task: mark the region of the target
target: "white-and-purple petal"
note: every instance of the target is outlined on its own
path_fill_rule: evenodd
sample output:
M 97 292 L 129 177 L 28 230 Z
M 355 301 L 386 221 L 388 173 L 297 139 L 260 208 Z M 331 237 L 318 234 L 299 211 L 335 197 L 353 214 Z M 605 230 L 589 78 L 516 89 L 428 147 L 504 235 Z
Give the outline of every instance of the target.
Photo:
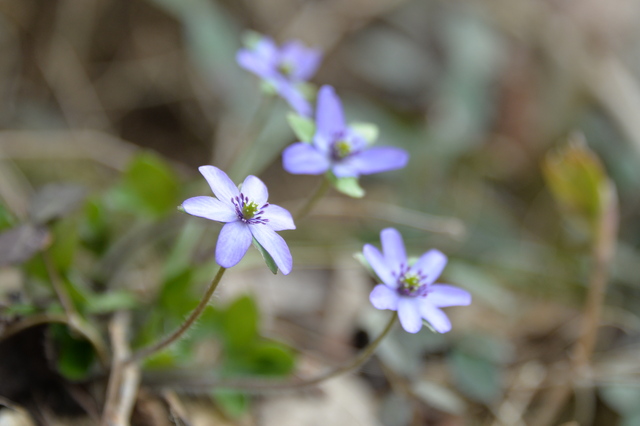
M 409 158 L 409 154 L 403 149 L 391 147 L 373 147 L 375 148 L 366 149 L 349 156 L 343 160 L 345 164 L 358 175 L 366 175 L 389 171 L 399 169 L 405 167 Z
M 445 333 L 451 330 L 451 323 L 447 315 L 441 310 L 430 302 L 428 298 L 416 298 L 415 301 L 420 302 L 418 305 L 421 317 L 428 321 L 435 330 L 440 333 Z
M 285 275 L 290 274 L 292 267 L 292 257 L 288 247 L 283 238 L 279 235 L 269 226 L 261 224 L 248 225 L 253 236 L 271 256 L 281 272 Z
M 230 205 L 212 197 L 206 196 L 196 196 L 183 201 L 182 206 L 185 212 L 191 215 L 221 222 L 230 222 L 236 220 L 237 216 L 235 210 Z
M 286 148 L 283 152 L 283 168 L 288 172 L 294 174 L 304 174 L 315 175 L 324 173 L 330 168 L 330 161 L 327 156 L 323 154 L 310 144 L 299 142 Z
M 422 328 L 422 318 L 420 308 L 419 299 L 407 297 L 399 297 L 397 309 L 399 319 L 404 330 L 410 333 L 417 333 Z
M 434 284 L 429 287 L 428 301 L 437 307 L 462 306 L 466 306 L 470 304 L 472 300 L 471 294 L 465 290 L 457 287 L 445 284 Z
M 270 204 L 264 209 L 264 213 L 260 215 L 263 219 L 267 219 L 268 221 L 267 225 L 275 231 L 290 230 L 296 229 L 293 219 L 289 211 L 281 207 L 276 205 Z
M 326 85 L 321 87 L 318 93 L 318 97 L 316 115 L 316 131 L 328 139 L 332 139 L 336 133 L 344 132 L 346 127 L 342 104 L 333 87 Z
M 396 311 L 398 308 L 398 302 L 400 297 L 396 291 L 383 284 L 379 284 L 374 288 L 370 294 L 370 301 L 375 308 L 382 310 L 392 310 Z
M 207 181 L 211 189 L 218 199 L 224 203 L 232 205 L 232 199 L 239 195 L 239 191 L 237 187 L 223 171 L 214 166 L 207 165 L 199 167 L 199 171 Z
M 363 249 L 363 255 L 371 267 L 378 276 L 382 282 L 393 289 L 397 288 L 397 278 L 393 276 L 392 270 L 387 263 L 387 261 L 377 248 L 369 244 L 366 244 Z
M 383 252 L 383 255 L 387 262 L 387 264 L 394 272 L 399 273 L 400 269 L 402 265 L 407 266 L 407 259 L 403 240 L 401 235 L 395 228 L 387 228 L 381 231 L 380 235 Z
M 422 255 L 416 262 L 411 269 L 415 271 L 420 271 L 423 276 L 427 276 L 425 282 L 428 284 L 432 284 L 440 275 L 446 266 L 447 258 L 444 254 L 437 250 L 432 249 Z
M 268 190 L 266 186 L 260 179 L 253 175 L 249 175 L 244 181 L 241 187 L 241 192 L 248 198 L 250 202 L 255 202 L 259 207 L 266 203 L 268 199 Z
M 229 268 L 236 265 L 243 257 L 246 253 L 252 241 L 252 234 L 249 229 L 248 225 L 240 221 L 230 222 L 224 225 L 221 230 L 218 239 L 215 252 L 216 262 L 221 266 L 225 268 Z
M 291 75 L 291 80 L 295 82 L 306 81 L 311 78 L 316 71 L 322 58 L 322 54 L 320 50 L 316 49 L 308 48 L 299 41 L 293 40 L 283 44 L 280 53 L 280 58 L 282 62 L 291 64 L 292 68 Z

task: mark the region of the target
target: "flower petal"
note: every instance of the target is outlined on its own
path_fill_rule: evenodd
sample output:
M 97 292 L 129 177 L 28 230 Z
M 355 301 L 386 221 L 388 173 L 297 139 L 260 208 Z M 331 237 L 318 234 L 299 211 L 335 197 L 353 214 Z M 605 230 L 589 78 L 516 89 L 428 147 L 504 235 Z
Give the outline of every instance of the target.
M 291 81 L 306 81 L 314 74 L 318 67 L 322 56 L 321 50 L 308 48 L 299 41 L 293 40 L 283 44 L 281 48 L 281 61 L 292 65 Z
M 264 213 L 260 216 L 263 218 L 268 220 L 268 224 L 274 231 L 289 230 L 296 229 L 293 219 L 289 211 L 277 205 L 270 204 L 264 209 Z
M 295 86 L 294 83 L 279 78 L 275 80 L 276 89 L 282 98 L 286 100 L 293 109 L 300 115 L 306 117 L 310 117 L 312 113 L 312 108 L 311 104 Z
M 391 147 L 377 147 L 362 151 L 345 158 L 344 164 L 358 173 L 358 175 L 365 175 L 383 172 L 397 169 L 405 167 L 409 158 L 409 154 L 403 149 Z
M 241 187 L 241 191 L 251 202 L 255 202 L 259 207 L 266 203 L 268 199 L 268 190 L 265 184 L 258 178 L 250 174 L 244 181 Z
M 398 302 L 400 298 L 397 292 L 387 286 L 383 284 L 375 286 L 370 295 L 370 300 L 373 306 L 377 309 L 383 310 L 387 309 L 396 311 L 398 308 Z
M 411 297 L 399 297 L 398 304 L 398 309 L 397 309 L 400 322 L 405 331 L 412 333 L 417 333 L 422 328 L 422 319 L 420 311 L 420 299 Z
M 363 255 L 369 264 L 381 280 L 385 284 L 392 288 L 397 288 L 397 281 L 394 277 L 391 270 L 388 265 L 386 260 L 377 248 L 369 244 L 366 244 L 363 249 Z
M 222 222 L 229 222 L 237 220 L 235 210 L 228 205 L 213 197 L 205 196 L 196 196 L 183 201 L 182 206 L 185 212 L 191 215 L 201 217 L 212 220 Z
M 247 251 L 251 243 L 251 233 L 246 224 L 240 221 L 226 223 L 221 230 L 217 242 L 215 255 L 217 264 L 225 268 L 229 268 L 236 265 L 243 257 Z
M 271 256 L 282 273 L 286 275 L 290 273 L 292 268 L 292 257 L 289 249 L 284 239 L 273 230 L 269 225 L 259 224 L 249 225 L 249 228 L 254 237 Z
M 420 301 L 419 306 L 420 314 L 424 319 L 428 321 L 435 330 L 440 333 L 445 333 L 451 330 L 452 326 L 450 321 L 446 314 L 440 309 L 428 301 L 430 300 L 423 298 L 415 298 Z
M 330 163 L 329 159 L 311 145 L 300 142 L 289 146 L 283 152 L 283 166 L 286 171 L 293 174 L 303 174 L 316 175 L 324 173 L 328 170 Z
M 327 139 L 332 139 L 335 134 L 345 130 L 345 120 L 341 102 L 333 87 L 325 85 L 318 91 L 318 97 L 316 115 L 317 133 L 321 134 Z
M 245 49 L 240 49 L 236 55 L 236 62 L 243 68 L 253 73 L 266 80 L 270 79 L 277 75 L 276 70 L 272 63 L 265 58 L 264 56 L 253 50 Z
M 432 249 L 422 255 L 412 267 L 411 269 L 415 271 L 420 271 L 422 275 L 426 276 L 425 282 L 428 284 L 432 284 L 439 277 L 446 265 L 447 261 L 447 257 L 438 250 Z
M 428 301 L 437 307 L 462 306 L 466 306 L 470 304 L 472 299 L 471 294 L 467 291 L 454 286 L 443 284 L 436 284 L 429 286 Z
M 228 176 L 221 170 L 213 166 L 207 165 L 199 167 L 200 173 L 204 176 L 213 192 L 219 200 L 228 205 L 232 205 L 231 199 L 239 195 L 238 189 Z
M 395 228 L 387 228 L 382 230 L 380 234 L 383 252 L 385 258 L 389 267 L 394 271 L 399 273 L 402 266 L 407 264 L 407 259 L 403 240 L 401 235 Z

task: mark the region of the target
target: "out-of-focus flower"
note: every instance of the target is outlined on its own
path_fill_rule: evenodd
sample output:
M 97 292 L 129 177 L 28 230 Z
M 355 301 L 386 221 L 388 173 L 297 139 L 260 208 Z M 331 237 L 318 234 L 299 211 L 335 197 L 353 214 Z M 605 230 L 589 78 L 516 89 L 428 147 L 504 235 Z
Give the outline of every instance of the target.
M 319 90 L 316 113 L 316 130 L 311 142 L 298 142 L 285 149 L 283 153 L 283 167 L 291 174 L 322 174 L 330 170 L 337 178 L 356 178 L 361 175 L 365 175 L 398 169 L 404 167 L 408 161 L 409 155 L 405 150 L 393 147 L 370 147 L 370 142 L 361 134 L 353 128 L 346 125 L 341 102 L 332 86 L 324 86 Z
M 466 291 L 454 286 L 443 284 L 434 284 L 448 262 L 446 256 L 437 250 L 431 250 L 425 253 L 412 265 L 408 264 L 403 241 L 399 232 L 391 227 L 380 232 L 383 253 L 370 244 L 365 245 L 363 251 L 364 257 L 383 283 L 376 286 L 370 294 L 370 302 L 378 309 L 387 309 L 397 311 L 402 326 L 407 332 L 416 333 L 421 329 L 423 319 L 429 322 L 436 331 L 445 333 L 451 330 L 451 323 L 448 316 L 439 308 L 453 306 L 465 306 L 471 304 L 471 295 Z
M 206 196 L 197 196 L 183 201 L 182 208 L 186 213 L 212 220 L 226 223 L 221 230 L 217 242 L 215 255 L 217 263 L 221 266 L 227 268 L 234 266 L 242 259 L 251 244 L 253 238 L 267 251 L 283 274 L 289 274 L 292 268 L 292 257 L 286 242 L 275 231 L 296 229 L 291 214 L 284 208 L 267 203 L 268 189 L 259 178 L 251 175 L 244 180 L 240 190 L 223 171 L 213 166 L 201 166 L 199 170 L 206 180 L 217 198 Z
M 305 47 L 302 43 L 296 40 L 288 41 L 279 48 L 271 38 L 263 36 L 250 48 L 244 48 L 239 50 L 236 56 L 236 60 L 240 66 L 254 73 L 273 86 L 278 94 L 285 99 L 298 114 L 308 117 L 312 112 L 311 104 L 304 96 L 300 89 L 301 84 L 307 82 L 316 71 L 322 58 L 322 54 L 320 50 Z

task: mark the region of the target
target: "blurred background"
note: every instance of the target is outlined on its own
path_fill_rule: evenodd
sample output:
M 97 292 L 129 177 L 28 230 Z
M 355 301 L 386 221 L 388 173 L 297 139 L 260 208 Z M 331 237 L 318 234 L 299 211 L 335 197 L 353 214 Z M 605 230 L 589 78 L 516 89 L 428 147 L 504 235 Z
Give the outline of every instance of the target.
M 59 276 L 75 309 L 108 339 L 107 327 L 115 311 L 132 311 L 129 335 L 134 348 L 173 329 L 192 308 L 215 270 L 213 251 L 220 225 L 180 214 L 175 209 L 186 197 L 210 194 L 196 167 L 209 163 L 227 170 L 237 183 L 250 173 L 258 176 L 269 186 L 271 202 L 294 210 L 319 182 L 319 177 L 287 175 L 282 169 L 279 152 L 296 139 L 286 122 L 287 105 L 276 101 L 257 144 L 233 161 L 248 143 L 248 127 L 261 102 L 259 81 L 234 62 L 245 30 L 255 30 L 281 42 L 295 38 L 326 52 L 313 83 L 333 85 L 344 101 L 348 119 L 378 124 L 381 144 L 404 147 L 412 156 L 406 169 L 360 179 L 368 195 L 361 201 L 331 192 L 294 231 L 282 232 L 294 255 L 294 273 L 271 276 L 255 249 L 225 277 L 209 314 L 187 340 L 145 366 L 132 424 L 345 425 L 640 425 L 640 64 L 640 5 L 637 1 L 509 0 L 446 1 L 430 0 L 25 0 L 0 2 L 0 228 L 6 234 L 0 241 L 0 331 L 38 315 L 49 315 L 38 327 L 25 328 L 0 342 L 0 401 L 7 424 L 26 409 L 34 424 L 93 424 L 103 406 L 95 350 L 67 327 L 48 327 L 52 313 L 62 311 L 49 282 Z M 380 230 L 391 225 L 401 231 L 412 256 L 437 247 L 451 258 L 441 280 L 468 289 L 475 299 L 469 308 L 448 308 L 454 331 L 440 336 L 425 329 L 416 336 L 397 329 L 362 370 L 305 392 L 249 396 L 243 392 L 218 391 L 199 376 L 310 376 L 348 360 L 380 332 L 390 312 L 376 311 L 367 300 L 373 281 L 353 256 L 366 242 L 377 244 Z M 592 350 L 580 353 L 580 340 L 595 335 L 592 320 L 600 324 Z

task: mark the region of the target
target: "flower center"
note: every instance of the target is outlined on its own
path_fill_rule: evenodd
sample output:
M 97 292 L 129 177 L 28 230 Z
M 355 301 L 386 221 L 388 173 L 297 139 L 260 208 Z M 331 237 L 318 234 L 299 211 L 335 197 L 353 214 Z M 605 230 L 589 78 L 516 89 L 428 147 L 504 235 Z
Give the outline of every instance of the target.
M 333 150 L 332 155 L 337 159 L 342 159 L 346 157 L 351 154 L 352 150 L 352 145 L 346 140 L 342 139 L 337 141 L 333 145 Z
M 420 271 L 415 272 L 411 271 L 407 267 L 403 267 L 398 279 L 398 286 L 397 290 L 400 295 L 415 297 L 420 296 L 425 296 L 428 292 L 428 287 L 425 282 L 426 278 Z
M 294 71 L 294 67 L 292 63 L 288 61 L 282 61 L 278 66 L 278 70 L 282 75 L 286 77 L 290 76 L 293 72 Z
M 268 202 L 261 206 L 254 202 L 249 200 L 244 194 L 240 193 L 239 195 L 231 199 L 231 201 L 234 206 L 236 215 L 240 221 L 249 224 L 266 224 L 269 220 L 260 216 L 264 213 L 264 209 L 268 207 Z

